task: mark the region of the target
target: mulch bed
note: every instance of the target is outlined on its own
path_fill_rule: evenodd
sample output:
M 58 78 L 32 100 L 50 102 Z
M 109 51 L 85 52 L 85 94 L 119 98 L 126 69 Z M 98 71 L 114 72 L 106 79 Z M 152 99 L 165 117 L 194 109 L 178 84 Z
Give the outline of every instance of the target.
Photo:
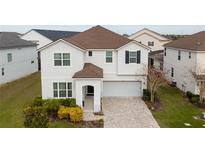
M 154 103 L 152 103 L 149 101 L 145 101 L 145 102 L 147 106 L 150 110 L 155 112 L 160 111 L 162 110 L 163 106 L 159 99 L 157 98 Z
M 103 128 L 104 126 L 104 121 L 102 120 L 96 120 L 94 121 L 83 121 L 79 123 L 76 124 L 80 127 L 78 128 Z

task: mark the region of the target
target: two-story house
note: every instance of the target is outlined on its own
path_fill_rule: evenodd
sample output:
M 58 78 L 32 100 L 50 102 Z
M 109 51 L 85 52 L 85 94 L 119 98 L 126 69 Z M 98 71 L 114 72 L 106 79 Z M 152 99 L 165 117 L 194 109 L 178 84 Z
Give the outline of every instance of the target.
M 39 49 L 44 46 L 48 44 L 64 37 L 71 37 L 79 33 L 80 32 L 68 31 L 51 30 L 37 29 L 32 29 L 30 30 L 21 36 L 22 39 L 26 40 L 31 41 L 38 44 L 37 47 L 37 49 Z M 40 58 L 40 53 L 38 53 L 38 69 L 40 70 L 41 61 Z
M 0 32 L 0 84 L 3 84 L 20 78 L 35 72 L 38 71 L 37 52 L 37 46 L 35 43 L 21 39 L 20 34 L 13 32 Z
M 40 49 L 42 62 L 41 78 L 42 84 L 42 96 L 44 99 L 49 98 L 64 98 L 71 97 L 76 98 L 77 104 L 82 107 L 83 107 L 86 102 L 86 96 L 93 96 L 93 106 L 94 112 L 99 112 L 101 109 L 102 97 L 138 97 L 142 96 L 142 90 L 147 87 L 147 77 L 148 53 L 150 48 L 133 40 L 129 39 L 111 31 L 100 26 L 96 26 L 69 38 L 66 37 L 58 40 L 45 46 Z
M 151 51 L 149 55 L 149 63 L 151 66 L 155 66 L 157 68 L 161 70 L 163 69 L 163 53 L 164 49 L 163 45 L 171 41 L 171 40 L 156 32 L 146 28 L 143 29 L 129 36 L 129 39 L 132 39 L 138 41 L 138 42 L 148 46 L 151 48 Z
M 203 31 L 177 40 L 164 45 L 165 46 L 164 57 L 164 70 L 167 74 L 166 75 L 169 80 L 175 83 L 177 87 L 184 91 L 184 92 L 189 91 L 195 94 L 199 93 L 198 83 L 200 82 L 204 82 L 205 80 L 205 32 Z

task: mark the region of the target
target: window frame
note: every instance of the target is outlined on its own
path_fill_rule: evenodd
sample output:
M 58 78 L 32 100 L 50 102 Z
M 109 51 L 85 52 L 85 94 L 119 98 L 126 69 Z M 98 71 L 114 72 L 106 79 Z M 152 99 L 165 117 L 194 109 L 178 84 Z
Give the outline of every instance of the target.
M 174 77 L 174 68 L 172 66 L 171 71 L 171 77 Z
M 180 62 L 181 58 L 181 52 L 182 51 L 178 50 L 178 59 Z
M 5 70 L 3 66 L 1 69 L 1 75 L 4 76 L 5 74 Z
M 153 48 L 154 44 L 154 41 L 148 41 L 148 46 L 152 46 Z
M 189 54 L 189 58 L 190 60 L 192 56 L 190 55 L 192 55 L 190 51 Z
M 53 82 L 53 97 L 56 98 L 58 98 L 59 94 L 58 96 L 58 84 L 57 82 Z M 56 95 L 57 93 L 57 96 L 55 96 L 55 91 L 56 93 L 57 91 Z M 54 88 L 55 87 L 54 84 L 56 84 L 56 88 Z
M 165 57 L 167 53 L 166 52 L 166 47 L 164 50 L 164 55 Z
M 93 56 L 93 52 L 92 51 L 88 51 L 88 56 L 91 57 Z
M 69 53 L 64 53 L 66 52 L 62 53 L 54 53 L 54 59 L 53 57 L 54 61 L 54 66 L 71 66 L 71 54 Z M 61 55 L 59 57 L 61 58 L 56 58 L 55 54 L 56 56 L 57 54 Z M 60 63 L 60 65 L 56 65 L 56 61 L 59 61 Z M 68 54 L 68 58 L 65 58 L 65 54 Z M 65 61 L 68 61 L 68 65 L 66 65 Z
M 137 55 L 137 51 L 129 51 L 129 63 L 137 63 Z M 131 53 L 135 53 L 136 55 L 134 58 L 134 56 L 131 56 Z M 135 58 L 135 61 L 136 62 L 131 62 L 130 59 L 134 59 Z
M 13 53 L 7 53 L 7 61 L 8 63 L 12 62 L 13 59 L 12 54 Z
M 72 98 L 72 90 L 73 92 L 72 82 L 53 82 L 53 98 Z M 66 87 L 64 88 L 60 88 L 60 84 L 66 84 L 64 86 Z M 62 94 L 64 94 L 60 92 L 64 92 L 65 95 L 63 97 Z M 69 85 L 70 83 L 70 87 Z
M 113 51 L 106 51 L 105 59 L 106 63 L 113 63 Z M 107 58 L 111 58 L 111 61 L 107 61 Z M 111 55 L 106 55 L 109 53 L 111 53 Z

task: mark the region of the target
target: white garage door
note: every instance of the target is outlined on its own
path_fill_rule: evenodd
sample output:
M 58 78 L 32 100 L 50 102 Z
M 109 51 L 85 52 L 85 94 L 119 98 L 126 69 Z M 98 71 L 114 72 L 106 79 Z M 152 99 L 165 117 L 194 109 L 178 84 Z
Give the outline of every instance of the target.
M 128 81 L 124 82 L 112 82 L 104 81 L 103 84 L 103 96 L 139 96 L 137 97 L 142 96 L 141 83 L 142 82 L 131 82 L 133 81 L 127 82 Z

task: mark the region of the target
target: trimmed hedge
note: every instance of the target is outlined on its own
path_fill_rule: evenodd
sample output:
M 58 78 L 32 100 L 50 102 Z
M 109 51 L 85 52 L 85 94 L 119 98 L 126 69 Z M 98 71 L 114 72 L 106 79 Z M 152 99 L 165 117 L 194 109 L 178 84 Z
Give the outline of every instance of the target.
M 59 108 L 62 104 L 62 106 L 71 107 L 77 107 L 76 103 L 76 99 L 74 98 L 58 99 L 43 99 L 40 97 L 36 97 L 34 100 L 33 104 L 31 106 L 35 107 L 38 106 L 44 106 L 48 114 L 48 115 L 52 116 L 57 117 Z

